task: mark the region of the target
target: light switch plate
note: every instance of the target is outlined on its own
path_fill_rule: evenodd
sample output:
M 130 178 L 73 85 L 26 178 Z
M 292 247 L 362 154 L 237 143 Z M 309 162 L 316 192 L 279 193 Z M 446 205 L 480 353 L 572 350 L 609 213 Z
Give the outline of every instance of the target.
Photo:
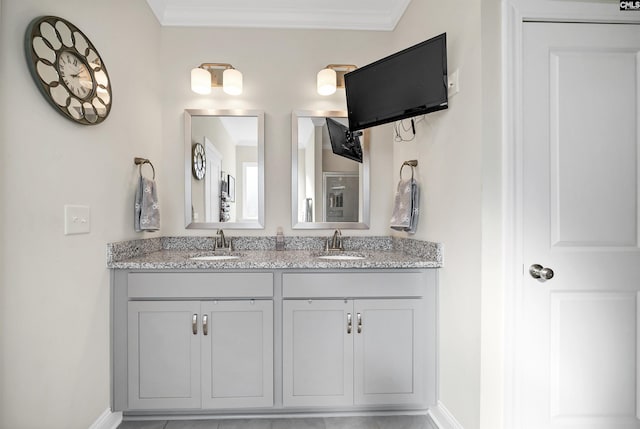
M 64 205 L 64 235 L 81 234 L 85 234 L 90 232 L 90 207 L 81 205 Z

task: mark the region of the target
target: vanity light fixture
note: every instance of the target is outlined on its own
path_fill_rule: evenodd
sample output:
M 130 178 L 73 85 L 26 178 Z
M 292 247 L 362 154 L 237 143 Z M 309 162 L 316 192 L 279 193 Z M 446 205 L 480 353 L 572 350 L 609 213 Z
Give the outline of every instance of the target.
M 336 92 L 336 88 L 344 88 L 344 75 L 349 72 L 355 70 L 358 66 L 345 64 L 329 64 L 317 74 L 317 92 L 321 95 L 330 95 Z
M 204 63 L 197 67 L 191 70 L 191 88 L 193 92 L 205 95 L 211 93 L 211 87 L 222 87 L 224 92 L 231 95 L 238 95 L 242 93 L 243 89 L 243 82 L 242 73 L 236 69 L 231 64 L 225 63 Z

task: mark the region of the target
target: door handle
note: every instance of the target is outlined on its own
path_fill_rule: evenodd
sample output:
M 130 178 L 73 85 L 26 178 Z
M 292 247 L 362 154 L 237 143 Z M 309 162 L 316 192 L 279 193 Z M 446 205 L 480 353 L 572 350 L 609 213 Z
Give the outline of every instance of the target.
M 203 335 L 206 336 L 208 335 L 208 315 L 204 314 L 202 318 L 203 319 L 202 323 Z
M 544 267 L 538 264 L 534 264 L 530 266 L 529 271 L 530 274 L 533 278 L 543 280 L 551 280 L 554 276 L 554 271 L 550 268 Z
M 351 334 L 352 332 L 352 317 L 351 313 L 348 313 L 347 316 L 347 334 Z
M 359 335 L 362 331 L 362 317 L 361 313 L 357 313 L 357 333 L 359 333 Z
M 197 335 L 198 331 L 197 322 L 198 317 L 197 314 L 193 314 L 192 319 L 192 331 L 193 335 Z

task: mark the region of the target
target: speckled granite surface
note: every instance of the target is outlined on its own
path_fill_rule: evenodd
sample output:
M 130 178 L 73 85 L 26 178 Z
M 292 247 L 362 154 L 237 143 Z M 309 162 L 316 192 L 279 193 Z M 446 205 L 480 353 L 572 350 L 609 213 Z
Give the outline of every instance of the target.
M 148 239 L 133 240 L 107 244 L 106 254 L 108 267 L 111 262 L 120 261 L 144 255 L 162 250 L 162 238 L 150 238 Z
M 393 250 L 393 239 L 390 237 L 380 237 L 376 236 L 366 237 L 354 237 L 342 236 L 344 250 L 374 250 L 378 251 Z M 163 237 L 161 248 L 165 250 L 213 250 L 214 237 Z M 275 250 L 276 236 L 261 237 L 245 236 L 235 236 L 229 237 L 232 241 L 234 250 L 238 251 L 261 250 Z M 285 250 L 315 250 L 319 251 L 324 249 L 328 237 L 302 236 L 289 236 L 285 238 Z
M 410 255 L 429 260 L 438 261 L 442 264 L 443 260 L 443 251 L 441 243 L 428 242 L 406 238 L 393 238 L 393 250 L 405 253 Z
M 118 269 L 315 269 L 338 268 L 437 268 L 442 266 L 443 258 L 441 244 L 410 239 L 386 237 L 345 237 L 343 242 L 345 250 L 340 255 L 357 255 L 365 258 L 352 260 L 325 260 L 318 257 L 326 254 L 324 250 L 326 237 L 285 237 L 285 251 L 275 251 L 275 237 L 232 237 L 235 259 L 208 261 L 189 259 L 195 256 L 213 255 L 213 239 L 209 237 L 167 237 L 111 243 L 107 247 L 107 268 Z

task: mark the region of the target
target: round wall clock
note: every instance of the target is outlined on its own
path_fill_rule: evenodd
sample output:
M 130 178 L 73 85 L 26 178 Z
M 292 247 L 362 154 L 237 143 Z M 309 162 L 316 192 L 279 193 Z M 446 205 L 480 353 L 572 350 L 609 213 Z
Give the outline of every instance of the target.
M 110 79 L 104 64 L 97 50 L 88 38 L 74 25 L 63 18 L 52 16 L 42 16 L 33 20 L 27 28 L 25 44 L 27 61 L 32 76 L 44 96 L 57 111 L 74 122 L 85 125 L 95 125 L 105 120 L 111 110 L 112 96 Z
M 193 159 L 192 166 L 194 177 L 199 180 L 201 180 L 204 178 L 206 170 L 206 157 L 204 147 L 200 143 L 196 143 L 193 147 Z

